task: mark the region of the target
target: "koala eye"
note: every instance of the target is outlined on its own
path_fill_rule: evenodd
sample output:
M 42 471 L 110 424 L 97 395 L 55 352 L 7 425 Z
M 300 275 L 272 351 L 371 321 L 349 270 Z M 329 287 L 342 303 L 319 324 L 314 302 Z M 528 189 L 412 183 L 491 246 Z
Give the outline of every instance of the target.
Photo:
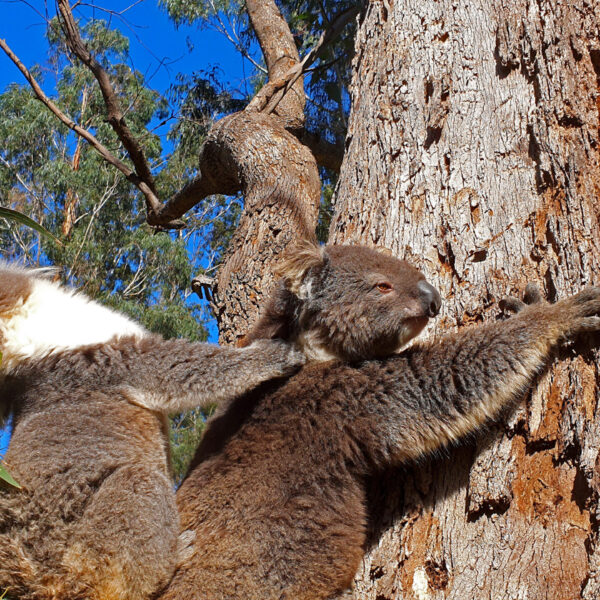
M 393 291 L 393 286 L 388 282 L 380 282 L 375 285 L 376 288 L 382 293 L 388 293 L 392 291 Z

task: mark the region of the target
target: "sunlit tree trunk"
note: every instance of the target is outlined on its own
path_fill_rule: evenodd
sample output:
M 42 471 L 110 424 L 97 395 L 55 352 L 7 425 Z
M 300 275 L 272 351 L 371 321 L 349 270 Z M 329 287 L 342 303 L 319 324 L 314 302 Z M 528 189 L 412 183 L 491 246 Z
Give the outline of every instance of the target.
M 600 3 L 590 0 L 482 0 L 474 3 L 445 0 L 382 0 L 369 3 L 357 37 L 351 120 L 330 241 L 385 245 L 423 270 L 446 299 L 442 314 L 427 330 L 430 337 L 497 317 L 499 298 L 520 292 L 528 281 L 537 282 L 552 301 L 600 280 L 600 167 L 599 161 Z M 576 357 L 566 348 L 506 423 L 484 436 L 414 468 L 384 474 L 372 484 L 370 546 L 356 580 L 355 599 L 567 600 L 600 598 L 600 547 L 598 543 L 598 457 L 600 433 L 598 354 L 588 349 Z

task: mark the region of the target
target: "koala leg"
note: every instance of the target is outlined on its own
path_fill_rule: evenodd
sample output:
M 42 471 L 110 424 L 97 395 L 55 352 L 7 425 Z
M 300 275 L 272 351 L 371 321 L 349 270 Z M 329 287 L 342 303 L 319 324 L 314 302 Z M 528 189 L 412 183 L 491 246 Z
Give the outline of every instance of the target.
M 81 520 L 81 526 L 76 528 L 72 539 L 63 556 L 63 566 L 77 587 L 84 583 L 89 591 L 87 598 L 95 600 L 140 600 L 148 598 L 169 581 L 177 564 L 179 525 L 172 486 L 167 476 L 144 466 L 130 466 L 119 468 L 106 478 L 87 506 Z

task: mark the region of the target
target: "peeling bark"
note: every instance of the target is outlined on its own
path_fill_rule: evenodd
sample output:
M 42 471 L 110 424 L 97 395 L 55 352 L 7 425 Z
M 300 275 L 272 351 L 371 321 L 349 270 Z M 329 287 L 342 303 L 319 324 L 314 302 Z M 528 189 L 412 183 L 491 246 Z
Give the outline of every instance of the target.
M 496 317 L 499 298 L 522 291 L 528 281 L 538 282 L 550 297 L 562 297 L 600 280 L 599 158 L 600 4 L 583 0 L 486 0 L 476 3 L 457 3 L 446 0 L 371 2 L 359 30 L 346 157 L 342 165 L 330 241 L 385 245 L 423 270 L 446 299 L 442 314 L 429 328 L 429 336 Z M 598 352 L 582 347 L 580 357 L 565 349 L 509 421 L 474 443 L 448 451 L 449 458 L 433 460 L 415 469 L 385 474 L 371 486 L 371 542 L 356 581 L 354 597 L 363 600 L 410 599 L 496 600 L 514 598 L 565 600 L 600 598 L 600 552 L 598 521 L 600 426 Z

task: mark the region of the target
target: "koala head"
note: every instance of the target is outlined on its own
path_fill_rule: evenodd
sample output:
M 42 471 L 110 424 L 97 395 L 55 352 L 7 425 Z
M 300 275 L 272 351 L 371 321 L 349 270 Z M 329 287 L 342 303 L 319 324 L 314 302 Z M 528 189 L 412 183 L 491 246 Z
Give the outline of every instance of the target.
M 320 247 L 308 242 L 303 242 L 291 251 L 279 270 L 280 279 L 258 322 L 245 338 L 244 344 L 263 338 L 281 338 L 299 343 L 309 358 L 316 360 L 329 360 L 334 358 L 351 361 L 389 356 L 421 332 L 430 317 L 438 314 L 442 300 L 437 290 L 426 281 L 423 274 L 406 262 L 366 247 L 358 246 L 334 246 Z

